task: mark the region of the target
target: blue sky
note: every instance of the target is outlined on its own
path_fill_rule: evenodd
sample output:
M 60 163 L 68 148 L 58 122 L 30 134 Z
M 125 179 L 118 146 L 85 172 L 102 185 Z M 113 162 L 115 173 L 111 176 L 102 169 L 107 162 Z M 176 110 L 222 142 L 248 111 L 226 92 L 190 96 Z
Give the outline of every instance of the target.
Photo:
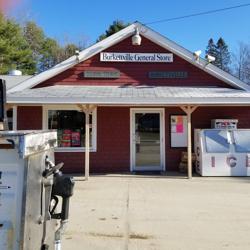
M 206 1 L 190 0 L 186 1 L 182 0 L 168 1 L 164 0 L 144 1 L 139 0 L 135 1 L 128 0 L 124 1 L 116 1 L 112 0 L 100 1 L 94 0 L 90 1 L 76 0 L 23 0 L 15 9 L 11 11 L 11 15 L 21 20 L 29 19 L 33 19 L 44 29 L 46 34 L 61 41 L 77 41 L 82 40 L 88 44 L 94 43 L 98 36 L 105 31 L 112 22 L 117 19 L 127 22 L 132 22 L 137 20 L 143 23 L 174 17 L 226 7 L 242 4 L 250 3 L 250 0 L 214 0 Z M 175 21 L 159 23 L 154 25 L 150 25 L 150 27 L 183 46 L 192 51 L 200 49 L 204 51 L 206 47 L 208 39 L 211 37 L 217 40 L 221 35 L 228 44 L 231 51 L 235 51 L 239 41 L 250 43 L 250 6 L 227 11 Z

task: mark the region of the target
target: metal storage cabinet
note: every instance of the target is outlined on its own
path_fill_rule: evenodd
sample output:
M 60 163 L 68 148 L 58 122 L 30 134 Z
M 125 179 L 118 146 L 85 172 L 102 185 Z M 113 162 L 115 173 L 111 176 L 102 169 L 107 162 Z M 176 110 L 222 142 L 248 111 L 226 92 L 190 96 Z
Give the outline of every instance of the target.
M 41 240 L 44 236 L 44 226 L 46 226 L 46 243 L 50 246 L 49 250 L 54 248 L 54 234 L 56 226 L 56 220 L 46 220 L 46 198 L 46 194 L 42 174 L 45 169 L 45 157 L 47 156 L 54 162 L 54 149 L 57 145 L 57 133 L 49 131 L 12 131 L 8 132 L 0 132 L 0 250 L 32 250 L 41 249 Z

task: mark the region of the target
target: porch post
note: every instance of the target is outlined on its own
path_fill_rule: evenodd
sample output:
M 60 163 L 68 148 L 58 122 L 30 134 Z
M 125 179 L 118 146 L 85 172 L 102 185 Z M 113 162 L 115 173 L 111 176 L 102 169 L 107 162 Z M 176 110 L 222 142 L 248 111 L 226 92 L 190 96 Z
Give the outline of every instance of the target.
M 88 105 L 78 105 L 78 106 L 85 114 L 85 150 L 85 162 L 84 166 L 85 172 L 85 180 L 88 180 L 89 178 L 89 165 L 90 159 L 89 161 L 90 151 L 90 124 L 89 118 L 90 114 L 96 107 L 96 106 L 86 104 Z
M 191 115 L 193 111 L 198 107 L 196 106 L 181 106 L 181 108 L 187 115 L 187 122 L 188 142 L 187 152 L 188 154 L 188 178 L 191 179 L 192 177 L 192 133 L 191 126 L 192 128 L 191 119 Z
M 191 179 L 192 177 L 192 142 L 191 125 L 191 114 L 190 107 L 189 105 L 187 112 L 187 122 L 188 138 L 188 151 L 187 149 L 188 153 L 188 178 Z
M 89 112 L 89 107 L 87 107 L 85 111 L 85 180 L 88 180 L 89 176 L 89 142 L 90 138 L 89 133 L 90 135 L 89 127 L 90 129 L 89 122 L 89 116 L 90 110 Z

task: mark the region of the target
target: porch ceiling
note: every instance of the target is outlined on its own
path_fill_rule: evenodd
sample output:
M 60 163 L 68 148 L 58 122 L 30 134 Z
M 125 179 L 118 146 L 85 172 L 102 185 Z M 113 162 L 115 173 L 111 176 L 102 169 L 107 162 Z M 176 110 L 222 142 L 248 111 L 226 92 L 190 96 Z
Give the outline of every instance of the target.
M 11 104 L 85 104 L 108 105 L 181 105 L 185 104 L 206 105 L 250 105 L 250 92 L 228 88 L 196 87 L 178 87 L 144 86 L 75 86 L 57 85 L 48 87 L 31 89 L 10 93 L 7 94 L 7 102 Z

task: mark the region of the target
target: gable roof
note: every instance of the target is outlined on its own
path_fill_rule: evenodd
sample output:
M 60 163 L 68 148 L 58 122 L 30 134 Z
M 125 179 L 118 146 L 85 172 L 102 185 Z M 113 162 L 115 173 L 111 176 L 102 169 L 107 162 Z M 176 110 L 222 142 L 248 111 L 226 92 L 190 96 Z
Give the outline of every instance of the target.
M 95 44 L 87 48 L 80 52 L 79 56 L 77 58 L 75 55 L 47 70 L 31 78 L 8 90 L 9 93 L 22 90 L 31 88 L 59 74 L 81 62 L 86 60 L 91 57 L 129 37 L 134 34 L 136 28 L 138 28 L 143 36 L 162 47 L 166 49 L 187 61 L 208 73 L 209 74 L 221 80 L 235 88 L 245 90 L 250 90 L 250 86 L 228 73 L 220 69 L 212 64 L 207 64 L 207 61 L 201 58 L 196 61 L 193 55 L 193 53 L 148 27 L 138 22 L 136 22 L 118 32 Z

